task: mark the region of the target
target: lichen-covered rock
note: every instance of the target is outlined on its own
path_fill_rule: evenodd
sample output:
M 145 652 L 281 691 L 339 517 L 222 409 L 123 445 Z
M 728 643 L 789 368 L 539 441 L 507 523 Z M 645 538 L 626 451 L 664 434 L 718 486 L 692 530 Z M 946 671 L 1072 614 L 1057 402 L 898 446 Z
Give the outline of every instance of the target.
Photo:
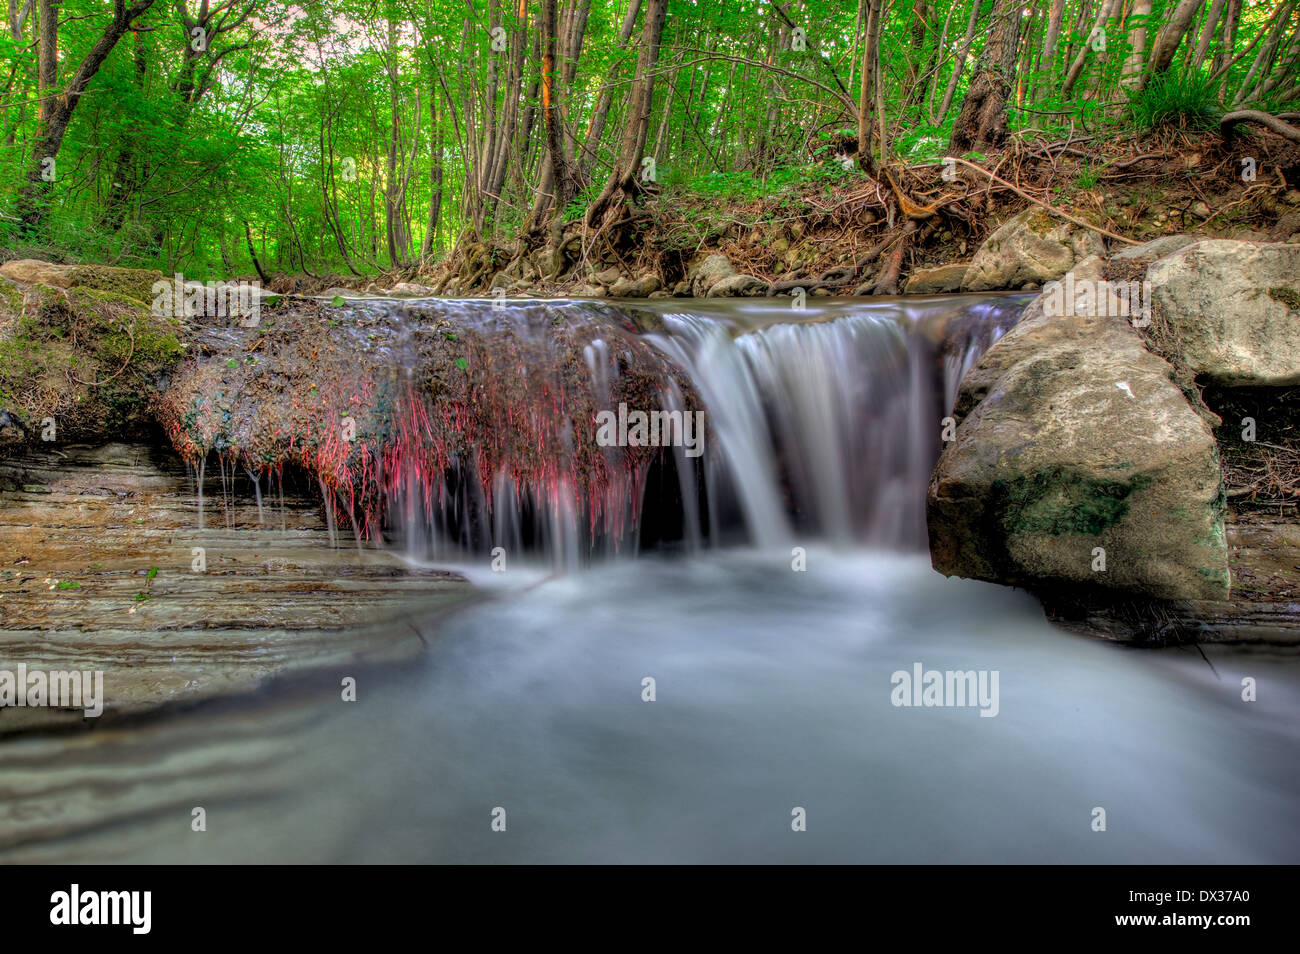
M 154 297 L 153 286 L 164 277 L 158 270 L 124 268 L 98 265 L 59 265 L 32 259 L 9 261 L 0 266 L 0 276 L 23 285 L 42 285 L 65 289 L 80 288 L 113 293 L 142 302 L 151 302 Z
M 18 259 L 0 264 L 0 276 L 21 284 L 42 284 L 54 287 L 65 287 L 73 266 L 55 264 L 33 259 Z
M 151 313 L 151 286 L 162 277 L 158 272 L 90 266 L 55 266 L 29 261 L 5 263 L 10 273 L 27 280 L 21 285 L 0 277 L 0 411 L 6 418 L 0 430 L 0 446 L 24 442 L 82 440 L 141 435 L 152 430 L 152 405 L 167 374 L 182 354 L 180 319 Z
M 1208 240 L 1195 243 L 1155 262 L 1148 270 L 1155 315 L 1174 340 L 1188 369 L 1219 384 L 1245 386 L 1300 384 L 1300 245 Z
M 977 251 L 960 284 L 963 291 L 1018 289 L 1030 283 L 1040 284 L 1061 278 L 1080 260 L 1104 253 L 1104 243 L 1097 233 L 1054 218 L 1040 209 L 1032 208 L 1018 214 L 998 228 Z
M 394 285 L 391 290 L 394 294 L 401 295 L 407 295 L 419 297 L 431 297 L 436 294 L 435 290 L 431 287 L 415 283 L 405 282 L 401 282 Z
M 1229 587 L 1220 466 L 1213 433 L 1171 379 L 1171 365 L 1147 350 L 1139 334 L 1114 306 L 1067 318 L 1048 315 L 1045 294 L 1031 302 L 1021 323 L 993 347 L 964 381 L 956 415 L 962 419 L 936 467 L 929 490 L 927 510 L 933 565 L 946 574 L 1045 589 L 1091 586 L 1113 588 L 1162 599 L 1223 599 Z M 1075 270 L 1075 281 L 1101 281 L 1101 261 L 1093 257 Z
M 642 297 L 640 293 L 640 282 L 629 278 L 621 277 L 610 286 L 609 291 L 610 296 L 616 298 L 621 298 Z

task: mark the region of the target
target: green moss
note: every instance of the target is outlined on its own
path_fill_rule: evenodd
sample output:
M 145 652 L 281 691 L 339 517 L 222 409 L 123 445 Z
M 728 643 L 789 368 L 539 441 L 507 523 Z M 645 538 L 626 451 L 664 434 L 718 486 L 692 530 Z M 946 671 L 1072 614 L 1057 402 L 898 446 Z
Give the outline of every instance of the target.
M 994 508 L 1003 529 L 1009 535 L 1044 533 L 1052 535 L 1081 534 L 1096 536 L 1123 520 L 1129 511 L 1129 496 L 1152 482 L 1147 475 L 1136 475 L 1130 481 L 1096 479 L 1060 469 L 994 482 L 992 489 Z
M 1300 311 L 1300 293 L 1292 288 L 1284 286 L 1269 288 L 1268 293 L 1269 297 L 1285 305 L 1290 309 L 1296 311 Z
M 1050 232 L 1059 224 L 1057 220 L 1047 213 L 1040 211 L 1036 211 L 1027 218 L 1026 223 L 1029 229 L 1040 236 L 1045 235 Z
M 116 293 L 139 302 L 150 303 L 154 297 L 152 287 L 154 283 L 163 279 L 162 273 L 154 270 L 134 269 L 94 265 L 76 266 L 69 275 L 69 287 L 96 290 Z

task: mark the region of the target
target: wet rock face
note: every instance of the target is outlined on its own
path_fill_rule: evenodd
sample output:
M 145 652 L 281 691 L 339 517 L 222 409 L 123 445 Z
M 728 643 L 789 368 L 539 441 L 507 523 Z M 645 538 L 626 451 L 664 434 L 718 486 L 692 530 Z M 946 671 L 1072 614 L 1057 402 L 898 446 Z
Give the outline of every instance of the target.
M 1104 254 L 1104 242 L 1098 234 L 1052 217 L 1039 209 L 1032 208 L 1018 214 L 998 228 L 980 247 L 963 276 L 961 291 L 1019 289 L 1028 284 L 1038 285 L 1060 278 L 1078 263 L 1090 256 Z
M 961 424 L 937 463 L 929 490 L 927 511 L 933 566 L 946 574 L 1042 588 L 1078 586 L 1117 589 L 1162 599 L 1217 599 L 1227 595 L 1229 580 L 1225 539 L 1223 495 L 1217 448 L 1211 431 L 1171 379 L 1172 367 L 1146 349 L 1140 336 L 1117 307 L 1068 316 L 1049 315 L 1048 294 L 1032 301 L 1019 325 L 990 350 L 963 382 L 958 403 Z M 1102 263 L 1094 257 L 1073 271 L 1076 282 L 1102 280 Z
M 617 312 L 596 304 L 410 302 L 351 302 L 341 305 L 287 300 L 263 309 L 256 329 L 215 323 L 193 329 L 192 359 L 180 368 L 157 406 L 160 417 L 182 457 L 196 461 L 212 451 L 257 473 L 275 471 L 291 461 L 316 476 L 341 517 L 354 516 L 364 537 L 377 537 L 394 502 L 431 514 L 449 503 L 449 495 L 467 493 L 486 516 L 499 494 L 530 497 L 534 504 L 580 508 L 593 532 L 619 536 L 636 517 L 630 506 L 659 447 L 601 447 L 596 442 L 598 412 L 620 406 L 645 410 L 698 406 L 688 381 Z
M 1300 245 L 1254 243 L 1229 240 L 1208 240 L 1192 244 L 1154 263 L 1147 272 L 1157 318 L 1173 338 L 1189 369 L 1220 385 L 1300 385 Z

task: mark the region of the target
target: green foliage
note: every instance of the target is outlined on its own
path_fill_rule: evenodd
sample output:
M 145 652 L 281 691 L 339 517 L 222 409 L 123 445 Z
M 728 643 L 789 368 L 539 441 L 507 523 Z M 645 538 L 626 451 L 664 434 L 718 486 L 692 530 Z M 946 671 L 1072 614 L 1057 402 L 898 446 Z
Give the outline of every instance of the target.
M 1101 169 L 1097 167 L 1085 162 L 1075 183 L 1076 188 L 1080 190 L 1089 190 L 1094 188 L 1099 182 Z
M 430 200 L 439 198 L 433 258 L 461 235 L 512 242 L 534 206 L 545 154 L 536 58 L 536 3 L 529 2 L 522 22 L 511 4 L 334 0 L 327 4 L 250 0 L 254 14 L 218 36 L 195 62 L 175 4 L 153 3 L 114 47 L 82 96 L 59 152 L 43 230 L 29 235 L 16 216 L 38 137 L 35 11 L 16 37 L 0 30 L 0 71 L 10 77 L 0 147 L 0 238 L 7 255 L 156 268 L 200 281 L 252 276 L 251 244 L 264 270 L 376 273 L 411 264 L 422 241 Z M 660 195 L 723 204 L 786 199 L 807 188 L 833 192 L 859 182 L 862 172 L 839 158 L 856 154 L 856 101 L 863 68 L 858 4 L 817 0 L 790 7 L 740 0 L 733 5 L 672 3 L 658 63 L 645 150 L 658 163 Z M 1026 2 L 1021 53 L 1008 104 L 1009 128 L 1044 137 L 1114 136 L 1172 123 L 1196 130 L 1213 126 L 1223 102 L 1278 109 L 1295 84 L 1294 12 L 1275 18 L 1279 0 L 1243 3 L 1232 50 L 1222 50 L 1216 37 L 1201 65 L 1193 63 L 1198 17 L 1167 73 L 1130 98 L 1125 70 L 1136 23 L 1128 10 L 1106 24 L 1104 51 L 1088 44 L 1092 12 L 1067 4 L 1064 30 L 1050 55 L 1043 42 L 1050 0 Z M 887 4 L 879 35 L 888 162 L 929 163 L 941 158 L 989 34 L 990 0 L 954 0 L 950 5 Z M 559 212 L 565 223 L 581 220 L 619 155 L 642 40 L 639 20 L 630 39 L 619 37 L 627 0 L 592 0 L 581 55 L 557 93 L 566 125 L 563 137 L 582 172 L 580 193 Z M 110 23 L 105 0 L 67 0 L 59 5 L 59 81 L 66 83 Z M 1143 56 L 1173 11 L 1175 0 L 1154 0 Z M 484 186 L 481 164 L 488 151 L 505 164 L 498 196 Z M 611 105 L 598 142 L 586 143 L 596 107 L 608 90 Z M 391 261 L 386 231 L 393 220 L 410 229 L 409 241 Z M 191 65 L 200 77 L 219 54 L 202 96 L 184 95 Z M 807 24 L 808 49 L 794 48 L 783 14 Z M 507 51 L 491 51 L 486 39 L 495 22 L 508 31 Z M 958 55 L 972 5 L 979 4 L 971 49 Z M 1082 69 L 1068 94 L 1063 80 L 1080 51 Z M 524 51 L 522 73 L 511 79 L 513 49 Z M 1275 50 L 1253 74 L 1254 55 L 1246 50 Z M 385 197 L 400 195 L 398 215 L 386 215 Z M 951 104 L 939 110 L 951 83 Z
M 1145 89 L 1135 93 L 1130 97 L 1128 108 L 1134 124 L 1138 129 L 1149 130 L 1164 125 L 1172 125 L 1192 129 L 1210 129 L 1217 125 L 1221 112 L 1218 102 L 1217 87 L 1201 76 L 1186 76 L 1171 73 L 1152 79 Z

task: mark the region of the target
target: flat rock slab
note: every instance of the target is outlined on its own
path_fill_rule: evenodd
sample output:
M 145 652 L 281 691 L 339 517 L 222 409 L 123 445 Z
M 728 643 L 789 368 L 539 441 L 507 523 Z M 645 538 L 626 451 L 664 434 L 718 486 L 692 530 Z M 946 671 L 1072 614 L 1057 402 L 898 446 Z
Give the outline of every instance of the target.
M 143 444 L 54 448 L 0 461 L 0 669 L 103 670 L 106 709 L 131 711 L 174 701 L 252 690 L 268 678 L 294 670 L 342 665 L 349 660 L 390 660 L 418 653 L 425 637 L 409 621 L 466 603 L 474 593 L 467 581 L 445 570 L 412 567 L 389 552 L 357 546 L 345 531 L 334 548 L 316 502 L 293 493 L 258 506 L 248 493 L 222 499 L 221 482 L 208 474 L 202 529 L 193 481 L 169 453 Z M 81 720 L 81 711 L 12 706 L 0 710 L 0 733 Z M 195 570 L 196 548 L 201 548 L 205 567 Z

